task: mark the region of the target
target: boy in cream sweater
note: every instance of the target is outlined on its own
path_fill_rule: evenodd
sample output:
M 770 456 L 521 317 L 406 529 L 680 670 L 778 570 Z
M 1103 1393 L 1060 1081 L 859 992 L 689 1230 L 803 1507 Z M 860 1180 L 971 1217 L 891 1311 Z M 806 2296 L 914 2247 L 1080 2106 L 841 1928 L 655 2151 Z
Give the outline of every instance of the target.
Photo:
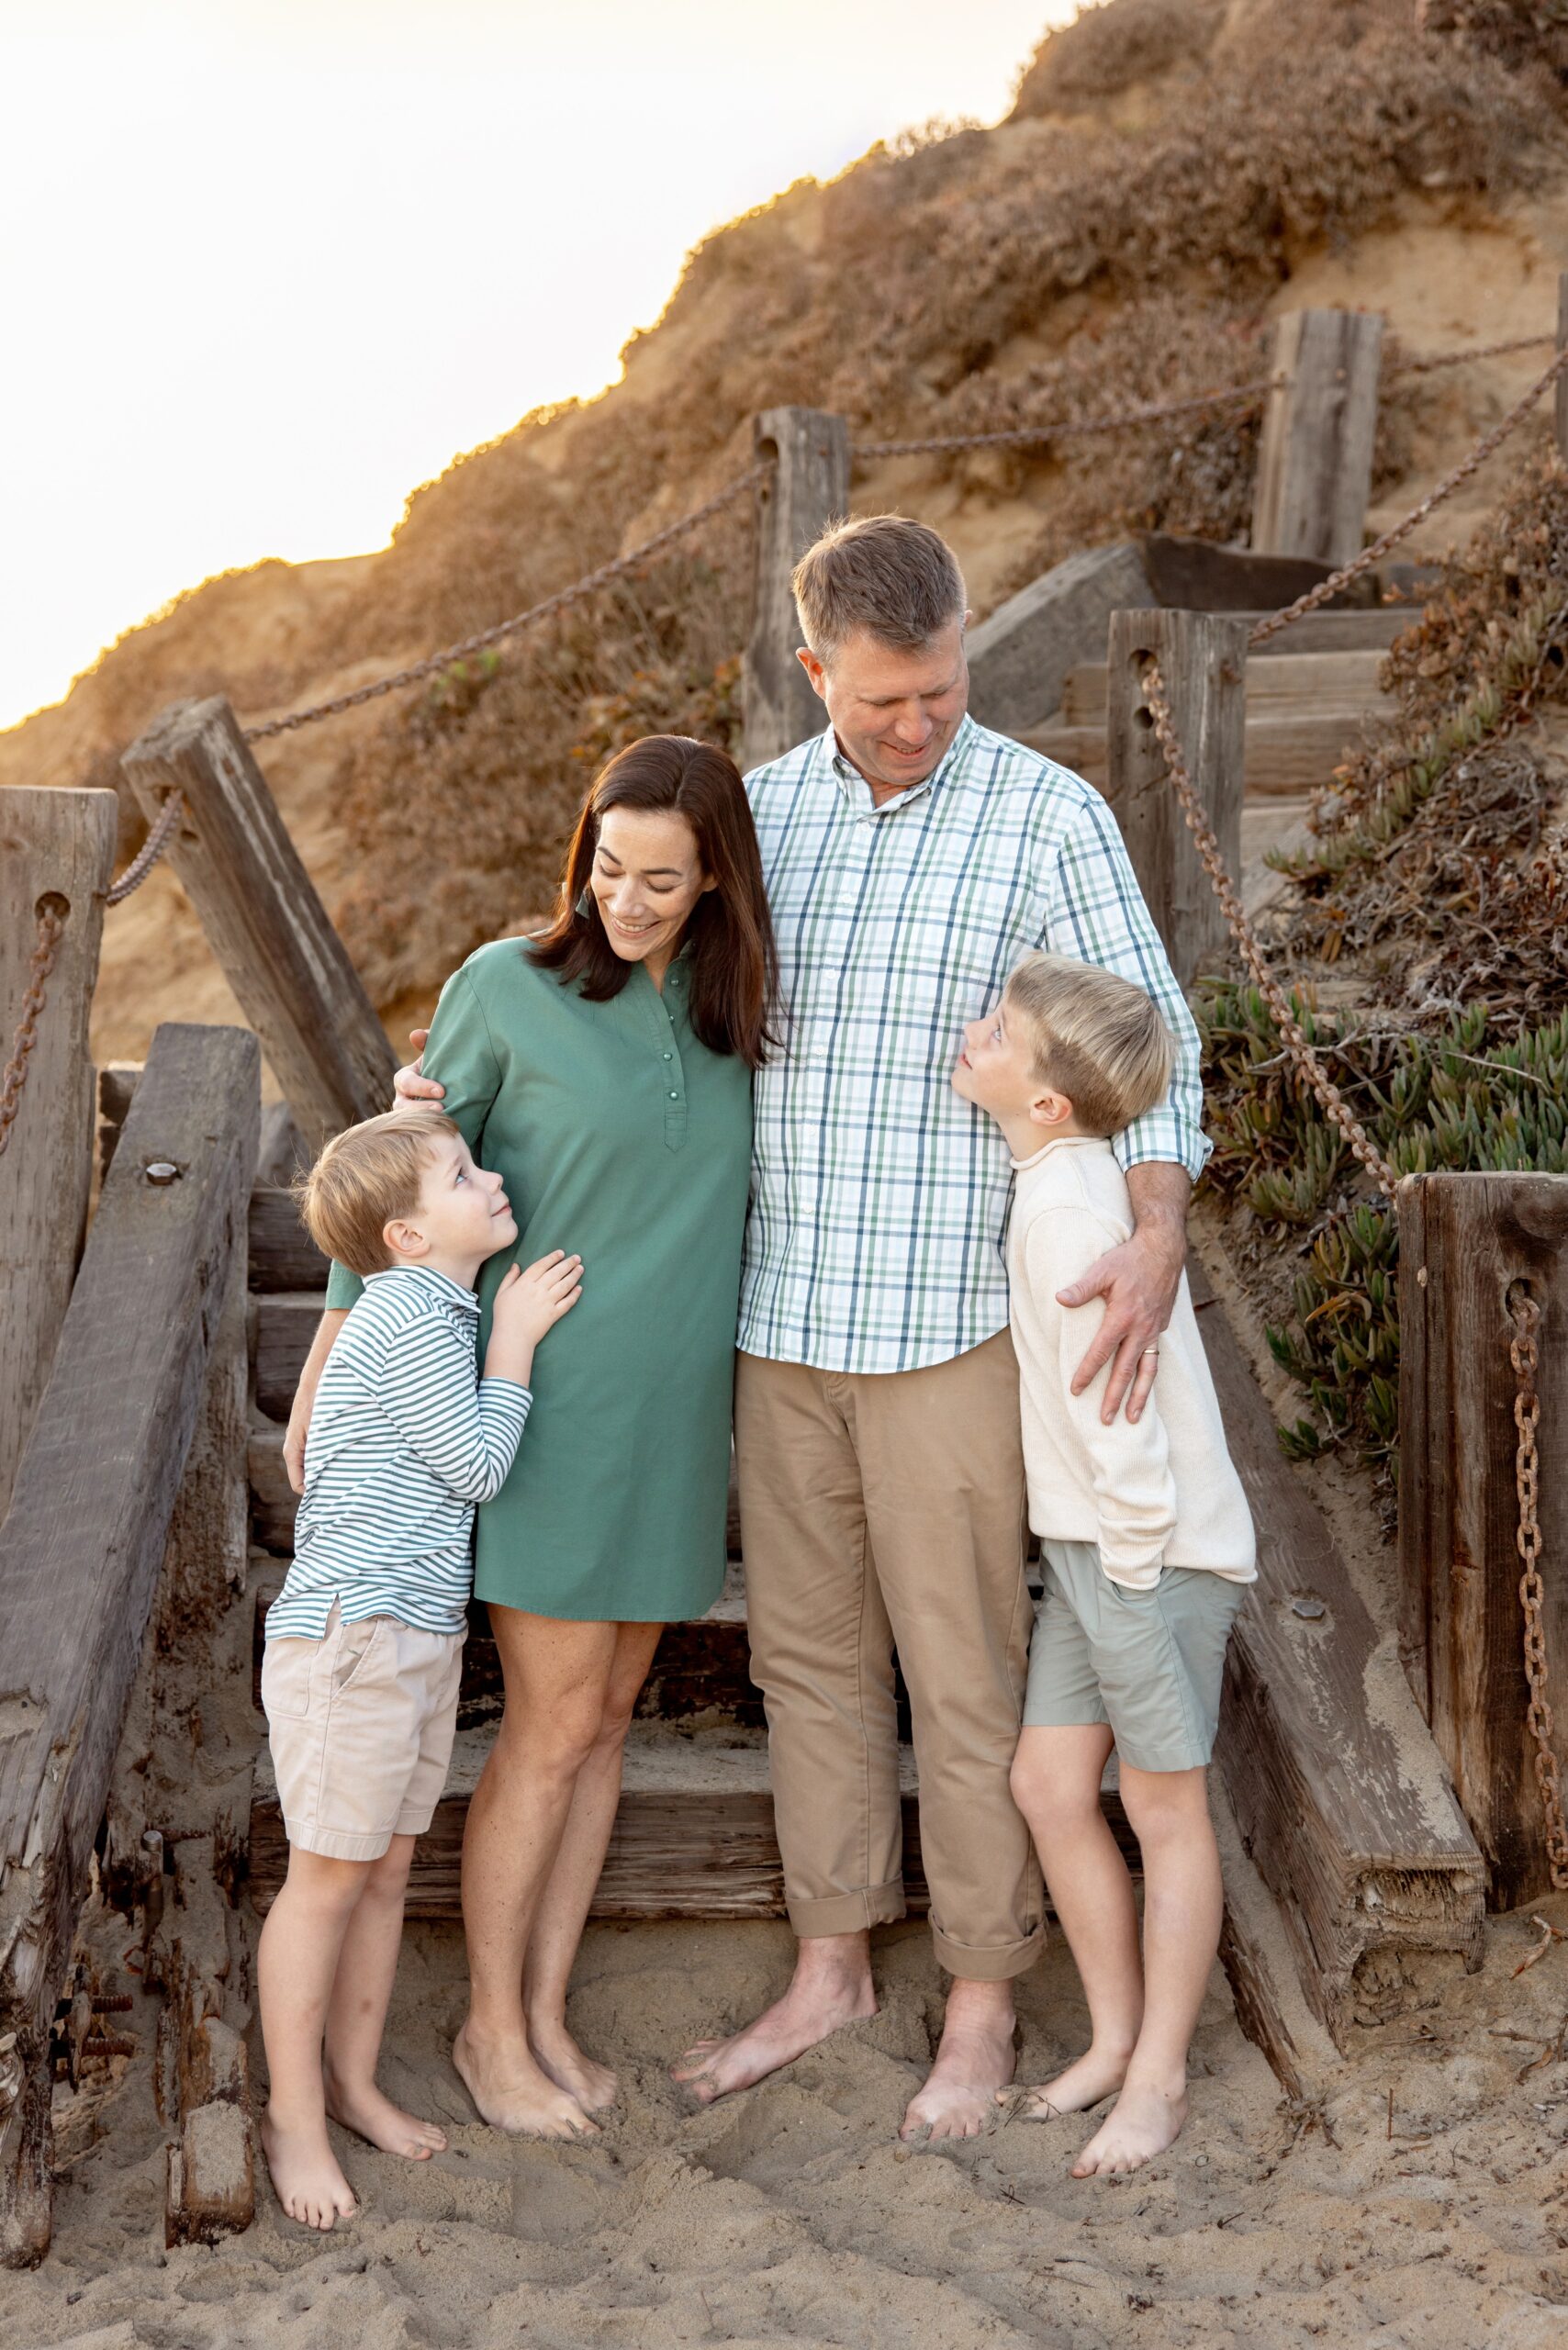
M 953 1087 L 998 1123 L 1013 1153 L 1016 1187 L 1007 1244 L 1013 1334 L 1020 1365 L 1030 1526 L 1039 1537 L 1046 1585 L 1035 1628 L 1012 1792 L 1032 1831 L 1052 1898 L 1084 1983 L 1092 2030 L 1089 2050 L 1026 2101 L 1028 2117 L 1047 2120 L 1115 2098 L 1114 2109 L 1072 2165 L 1074 2177 L 1134 2169 L 1171 2144 L 1185 2122 L 1187 2053 L 1219 1942 L 1223 1886 L 1206 1793 L 1228 1629 L 1256 1573 L 1251 1516 L 1231 1460 L 1185 1278 L 1161 1343 L 1154 1394 L 1140 1421 L 1102 1418 L 1106 1371 L 1077 1397 L 1070 1385 L 1103 1304 L 1063 1308 L 1058 1293 L 1133 1229 L 1127 1188 L 1108 1138 L 1165 1097 L 1174 1048 L 1157 1007 L 1136 985 L 1092 965 L 1039 954 L 1014 971 L 996 1013 L 969 1026 Z M 1130 1876 L 1100 1809 L 1101 1775 L 1114 1744 L 1123 1801 L 1143 1852 L 1144 1960 Z

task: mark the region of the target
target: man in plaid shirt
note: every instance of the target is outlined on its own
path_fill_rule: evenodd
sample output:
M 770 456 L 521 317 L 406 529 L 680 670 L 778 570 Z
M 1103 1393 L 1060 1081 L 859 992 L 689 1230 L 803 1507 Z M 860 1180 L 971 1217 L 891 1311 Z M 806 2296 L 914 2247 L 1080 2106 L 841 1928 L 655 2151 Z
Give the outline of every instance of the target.
M 1063 1297 L 1077 1305 L 1103 1293 L 1108 1308 L 1075 1382 L 1081 1390 L 1114 1355 L 1104 1414 L 1141 1415 L 1183 1262 L 1185 1203 L 1205 1159 L 1197 1035 L 1104 800 L 1081 778 L 968 717 L 964 586 L 950 548 L 923 524 L 887 515 L 835 526 L 801 559 L 793 582 L 807 647 L 799 655 L 829 714 L 827 731 L 748 778 L 778 944 L 788 1028 L 785 1051 L 756 1079 L 753 1196 L 743 1278 L 735 1426 L 753 1671 L 766 1695 L 776 1814 L 799 1962 L 786 1996 L 734 2038 L 691 2049 L 676 2072 L 704 2100 L 749 2084 L 875 2007 L 868 1929 L 904 1915 L 894 1647 L 910 1692 L 935 1955 L 954 1979 L 937 2064 L 906 2114 L 902 2134 L 969 2135 L 986 2125 L 1013 2071 L 1014 1980 L 1036 1957 L 1044 1933 L 1039 1874 L 1008 1787 L 1034 1612 L 1025 1579 L 1025 1480 L 1003 1254 L 1012 1167 L 999 1130 L 950 1089 L 964 1025 L 993 1005 L 1012 968 L 1033 948 L 1076 956 L 1129 977 L 1157 1000 L 1179 1044 L 1179 1065 L 1168 1101 L 1114 1139 L 1137 1215 L 1135 1234 Z

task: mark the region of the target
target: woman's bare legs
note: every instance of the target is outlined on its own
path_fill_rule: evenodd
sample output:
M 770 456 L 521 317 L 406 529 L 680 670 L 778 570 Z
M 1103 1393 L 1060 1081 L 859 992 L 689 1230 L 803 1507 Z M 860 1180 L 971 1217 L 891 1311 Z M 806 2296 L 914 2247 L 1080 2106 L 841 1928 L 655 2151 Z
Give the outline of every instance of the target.
M 619 1801 L 625 1736 L 664 1628 L 660 1624 L 622 1623 L 611 1628 L 616 1636 L 598 1737 L 578 1774 L 554 1863 L 538 1905 L 523 1969 L 523 2000 L 529 2042 L 534 2056 L 546 2074 L 589 2112 L 605 2109 L 615 2101 L 615 2074 L 584 2055 L 566 2029 L 566 2012 L 568 1984 L 612 1830 Z
M 463 1847 L 462 1898 L 471 1979 L 469 2013 L 454 2044 L 454 2061 L 485 2121 L 509 2131 L 569 2138 L 594 2129 L 579 2101 L 544 2072 L 530 2048 L 522 2003 L 523 1963 L 543 1896 L 556 1860 L 580 1773 L 599 1736 L 616 1640 L 613 1624 L 563 1622 L 494 1605 L 489 1617 L 502 1665 L 507 1699 L 499 1729 L 470 1806 Z

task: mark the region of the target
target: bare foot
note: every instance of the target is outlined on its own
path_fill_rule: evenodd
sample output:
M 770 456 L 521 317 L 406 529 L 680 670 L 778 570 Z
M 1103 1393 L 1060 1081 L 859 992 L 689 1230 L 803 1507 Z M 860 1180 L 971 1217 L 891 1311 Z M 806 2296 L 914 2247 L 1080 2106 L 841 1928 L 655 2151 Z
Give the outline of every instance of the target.
M 978 2135 L 995 2125 L 997 2094 L 1011 2083 L 1014 2068 L 1014 2013 L 1011 1985 L 955 1982 L 950 1993 L 940 2048 L 929 2078 L 907 2109 L 899 2135 L 906 2141 L 926 2131 L 931 2140 Z
M 535 2061 L 524 2041 L 481 2046 L 475 2039 L 470 2022 L 464 2023 L 453 2045 L 453 2061 L 485 2122 L 513 2134 L 564 2139 L 597 2134 L 596 2128 L 577 2098 L 553 2080 Z
M 613 2071 L 584 2055 L 562 2022 L 528 2019 L 529 2045 L 539 2066 L 558 2087 L 572 2096 L 587 2113 L 606 2111 L 614 2105 L 618 2093 L 618 2079 Z
M 1175 2142 L 1188 2117 L 1188 2100 L 1184 2089 L 1172 2098 L 1156 2087 L 1126 2084 L 1106 2121 L 1084 2147 L 1070 2170 L 1075 2177 L 1126 2172 L 1138 2168 Z
M 1047 2121 L 1073 2112 L 1087 2110 L 1121 2087 L 1126 2074 L 1128 2057 L 1105 2055 L 1092 2046 L 1083 2056 L 1045 2085 L 1019 2094 L 1016 2117 L 1032 2121 Z M 998 2103 L 1013 2102 L 1010 2092 L 999 2092 Z
M 448 2147 L 445 2133 L 436 2123 L 424 2121 L 400 2109 L 372 2083 L 367 2087 L 350 2086 L 328 2073 L 325 2079 L 326 2107 L 330 2116 L 383 2151 L 414 2161 L 423 2161 Z
M 330 2148 L 324 2127 L 292 2130 L 280 2125 L 269 2106 L 260 2119 L 260 2134 L 274 2188 L 283 2210 L 292 2220 L 322 2232 L 331 2232 L 337 2219 L 353 2218 L 358 2207 L 353 2192 Z
M 804 1983 L 800 1970 L 784 1997 L 734 2037 L 700 2040 L 687 2051 L 670 2074 L 703 2105 L 750 2086 L 791 2062 L 848 2022 L 875 2016 L 878 2008 L 868 1964 L 828 1975 L 816 1968 Z

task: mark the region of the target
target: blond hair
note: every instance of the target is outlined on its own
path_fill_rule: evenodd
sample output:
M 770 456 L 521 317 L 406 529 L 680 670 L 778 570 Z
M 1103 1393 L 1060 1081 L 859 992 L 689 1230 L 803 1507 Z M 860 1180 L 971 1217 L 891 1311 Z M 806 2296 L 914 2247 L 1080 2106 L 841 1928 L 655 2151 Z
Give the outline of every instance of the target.
M 900 515 L 883 514 L 834 523 L 799 560 L 790 582 L 806 644 L 825 667 L 853 634 L 861 630 L 880 644 L 902 651 L 922 651 L 945 629 L 965 616 L 966 588 L 953 552 L 934 530 Z
M 303 1221 L 321 1252 L 362 1277 L 386 1270 L 392 1261 L 383 1235 L 386 1223 L 414 1214 L 435 1139 L 459 1136 L 452 1118 L 432 1105 L 425 1104 L 376 1116 L 351 1127 L 327 1143 L 296 1192 Z
M 1175 1064 L 1175 1043 L 1158 1007 L 1141 987 L 1098 966 L 1042 952 L 1026 958 L 1010 976 L 1003 993 L 1004 1007 L 1023 1032 L 1035 1079 L 1069 1097 L 1077 1121 L 1087 1132 L 1106 1136 L 1115 1134 L 1165 1099 Z

